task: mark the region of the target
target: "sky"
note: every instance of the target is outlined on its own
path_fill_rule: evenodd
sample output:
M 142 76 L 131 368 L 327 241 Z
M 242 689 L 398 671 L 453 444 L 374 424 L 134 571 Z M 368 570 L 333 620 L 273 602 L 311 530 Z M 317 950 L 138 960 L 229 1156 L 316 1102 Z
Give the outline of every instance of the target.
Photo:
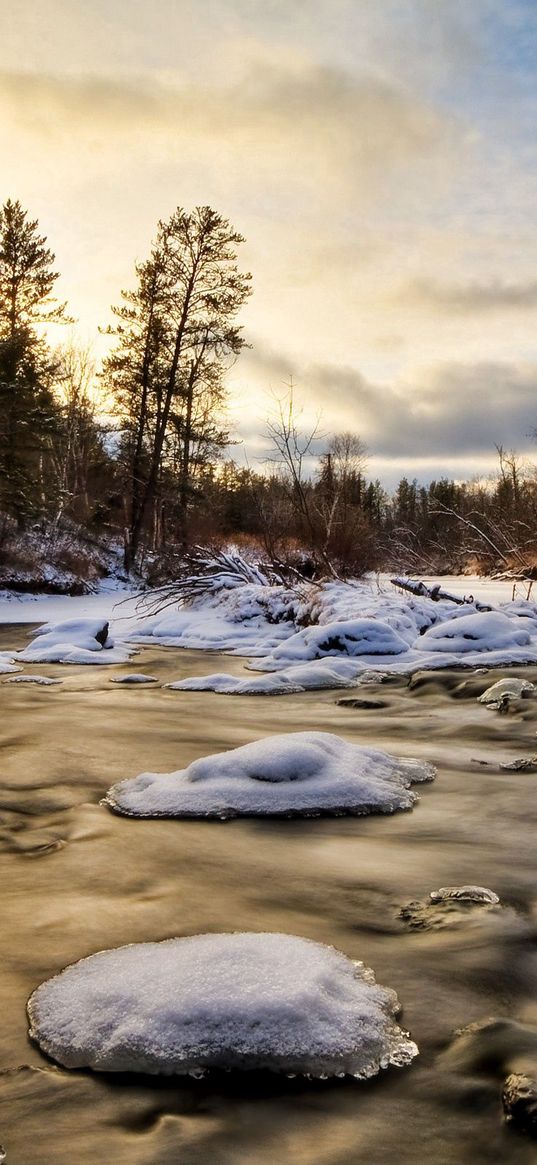
M 254 291 L 241 316 L 249 345 L 229 375 L 232 425 L 241 442 L 231 448 L 236 460 L 253 464 L 264 455 L 264 421 L 291 376 L 304 428 L 319 421 L 321 433 L 353 431 L 369 448 L 369 472 L 390 488 L 400 476 L 471 478 L 494 470 L 498 443 L 537 461 L 532 433 L 537 422 L 537 5 L 534 0 L 16 0 L 0 0 L 0 200 L 20 198 L 56 253 L 59 295 L 67 300 L 81 338 L 103 349 L 97 328 L 108 325 L 121 288 L 132 286 L 134 262 L 146 258 L 158 218 L 168 218 L 176 206 L 212 205 L 247 238 L 241 249 L 242 267 L 252 272 Z

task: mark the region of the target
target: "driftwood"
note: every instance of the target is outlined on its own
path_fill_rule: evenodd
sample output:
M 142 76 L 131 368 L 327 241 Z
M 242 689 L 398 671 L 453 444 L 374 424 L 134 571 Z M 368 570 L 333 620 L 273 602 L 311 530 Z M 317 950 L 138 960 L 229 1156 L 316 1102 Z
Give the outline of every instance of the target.
M 429 587 L 421 581 L 397 577 L 390 579 L 390 581 L 393 585 L 416 596 L 429 598 L 434 601 L 449 601 L 459 605 L 473 605 L 479 611 L 489 611 L 493 609 L 489 606 L 474 599 L 473 595 L 463 596 L 455 595 L 447 591 L 443 590 L 440 584 Z

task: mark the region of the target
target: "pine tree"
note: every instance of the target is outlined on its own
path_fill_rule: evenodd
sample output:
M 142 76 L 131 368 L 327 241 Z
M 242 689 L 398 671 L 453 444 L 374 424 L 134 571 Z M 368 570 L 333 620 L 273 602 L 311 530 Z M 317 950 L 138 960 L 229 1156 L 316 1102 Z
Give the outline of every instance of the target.
M 237 270 L 237 246 L 244 241 L 227 220 L 208 207 L 197 207 L 191 214 L 178 207 L 168 222 L 160 222 L 149 260 L 136 268 L 138 282 L 135 291 L 123 293 L 123 305 L 114 310 L 119 321 L 114 330 L 118 343 L 103 367 L 105 380 L 115 393 L 122 424 L 129 467 L 128 524 L 124 563 L 129 570 L 136 556 L 146 521 L 151 517 L 155 528 L 162 505 L 163 472 L 171 469 L 177 484 L 177 509 L 179 533 L 185 544 L 188 538 L 187 521 L 192 485 L 203 451 L 208 452 L 226 439 L 218 420 L 225 394 L 224 373 L 245 344 L 234 319 L 250 292 L 250 276 Z
M 58 413 L 52 389 L 56 364 L 45 340 L 38 330 L 41 324 L 68 322 L 64 305 L 57 302 L 52 293 L 58 274 L 53 270 L 54 256 L 38 232 L 38 222 L 29 220 L 19 201 L 8 200 L 0 210 L 0 506 L 22 526 L 27 519 L 43 509 L 46 489 L 45 456 L 58 420 Z

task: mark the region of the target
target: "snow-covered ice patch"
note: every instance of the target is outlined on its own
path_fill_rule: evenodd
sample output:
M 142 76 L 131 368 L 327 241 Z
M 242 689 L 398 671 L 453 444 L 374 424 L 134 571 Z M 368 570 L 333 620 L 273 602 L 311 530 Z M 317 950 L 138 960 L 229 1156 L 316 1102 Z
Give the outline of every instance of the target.
M 409 1065 L 419 1050 L 394 1020 L 400 1008 L 394 992 L 376 984 L 371 971 L 333 948 L 290 935 L 274 933 L 210 934 L 121 947 L 87 957 L 38 987 L 29 1000 L 30 1035 L 54 1061 L 68 1068 L 90 1067 L 97 1070 L 199 1075 L 210 1069 L 268 1070 L 321 1077 L 350 1074 L 365 1079 L 388 1067 Z
M 411 808 L 418 796 L 410 787 L 414 783 L 433 780 L 435 772 L 432 766 L 414 759 L 402 759 L 372 748 L 351 744 L 331 733 L 303 732 L 271 736 L 226 752 L 198 759 L 185 769 L 170 773 L 145 773 L 115 785 L 107 793 L 105 803 L 116 812 L 138 817 L 174 816 L 181 817 L 213 817 L 224 819 L 242 815 L 295 815 L 388 813 Z
M 39 675 L 23 674 L 19 674 L 2 682 L 8 684 L 19 683 L 46 686 L 61 684 L 63 681 L 58 678 L 52 678 Z
M 21 671 L 22 669 L 13 662 L 13 653 L 8 653 L 4 654 L 0 654 L 0 675 L 2 675 Z
M 33 633 L 33 642 L 24 650 L 14 653 L 14 659 L 28 663 L 111 664 L 126 663 L 135 649 L 124 644 L 116 646 L 109 634 L 109 624 L 106 620 L 77 619 L 64 621 L 57 624 L 45 624 Z
M 203 677 L 192 677 L 168 683 L 164 685 L 167 689 L 183 691 L 211 691 L 219 694 L 246 695 L 279 695 L 302 692 L 306 689 L 289 679 L 282 673 L 264 675 L 258 678 L 244 680 L 227 673 L 216 673 Z
M 153 676 L 142 673 L 130 673 L 126 675 L 117 677 L 112 677 L 110 680 L 111 683 L 126 685 L 147 684 L 158 683 L 158 678 Z

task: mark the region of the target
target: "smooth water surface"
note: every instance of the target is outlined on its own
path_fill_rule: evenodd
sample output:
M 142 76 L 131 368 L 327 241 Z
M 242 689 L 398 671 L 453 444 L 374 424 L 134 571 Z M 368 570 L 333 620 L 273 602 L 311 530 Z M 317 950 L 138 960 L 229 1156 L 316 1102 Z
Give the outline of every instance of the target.
M 537 1156 L 534 1143 L 504 1128 L 498 1095 L 503 1076 L 515 1067 L 536 1067 L 537 1049 L 537 889 L 536 876 L 537 773 L 501 771 L 498 763 L 537 752 L 537 700 L 524 700 L 507 716 L 479 706 L 475 696 L 505 672 L 429 674 L 409 688 L 405 678 L 361 689 L 360 695 L 383 699 L 387 707 L 362 710 L 336 705 L 349 691 L 278 697 L 238 697 L 112 685 L 109 679 L 128 670 L 149 672 L 163 681 L 222 670 L 241 674 L 241 659 L 147 647 L 127 668 L 36 666 L 26 670 L 63 678 L 63 685 L 43 688 L 0 682 L 2 773 L 0 796 L 0 865 L 2 876 L 2 926 L 0 1132 L 9 1165 L 308 1165 L 382 1165 L 428 1161 L 437 1165 L 529 1165 Z M 200 1081 L 101 1075 L 57 1069 L 28 1042 L 25 1003 L 33 988 L 68 964 L 101 948 L 207 931 L 278 930 L 330 943 L 374 968 L 379 982 L 396 990 L 404 1008 L 401 1020 L 421 1049 L 413 1067 L 383 1073 L 371 1082 L 287 1080 L 269 1076 L 225 1075 Z M 420 789 L 420 802 L 412 812 L 385 817 L 322 819 L 302 821 L 238 820 L 224 823 L 128 820 L 98 805 L 109 784 L 145 770 L 172 771 L 203 755 L 277 732 L 317 729 L 437 764 L 437 781 Z M 478 883 L 500 894 L 502 908 L 427 908 L 414 927 L 399 917 L 400 908 L 447 884 Z M 452 1047 L 453 1030 L 493 1015 L 507 1021 Z M 21 645 L 27 632 L 13 625 L 0 635 L 0 649 Z M 537 669 L 517 669 L 516 673 L 536 680 Z

